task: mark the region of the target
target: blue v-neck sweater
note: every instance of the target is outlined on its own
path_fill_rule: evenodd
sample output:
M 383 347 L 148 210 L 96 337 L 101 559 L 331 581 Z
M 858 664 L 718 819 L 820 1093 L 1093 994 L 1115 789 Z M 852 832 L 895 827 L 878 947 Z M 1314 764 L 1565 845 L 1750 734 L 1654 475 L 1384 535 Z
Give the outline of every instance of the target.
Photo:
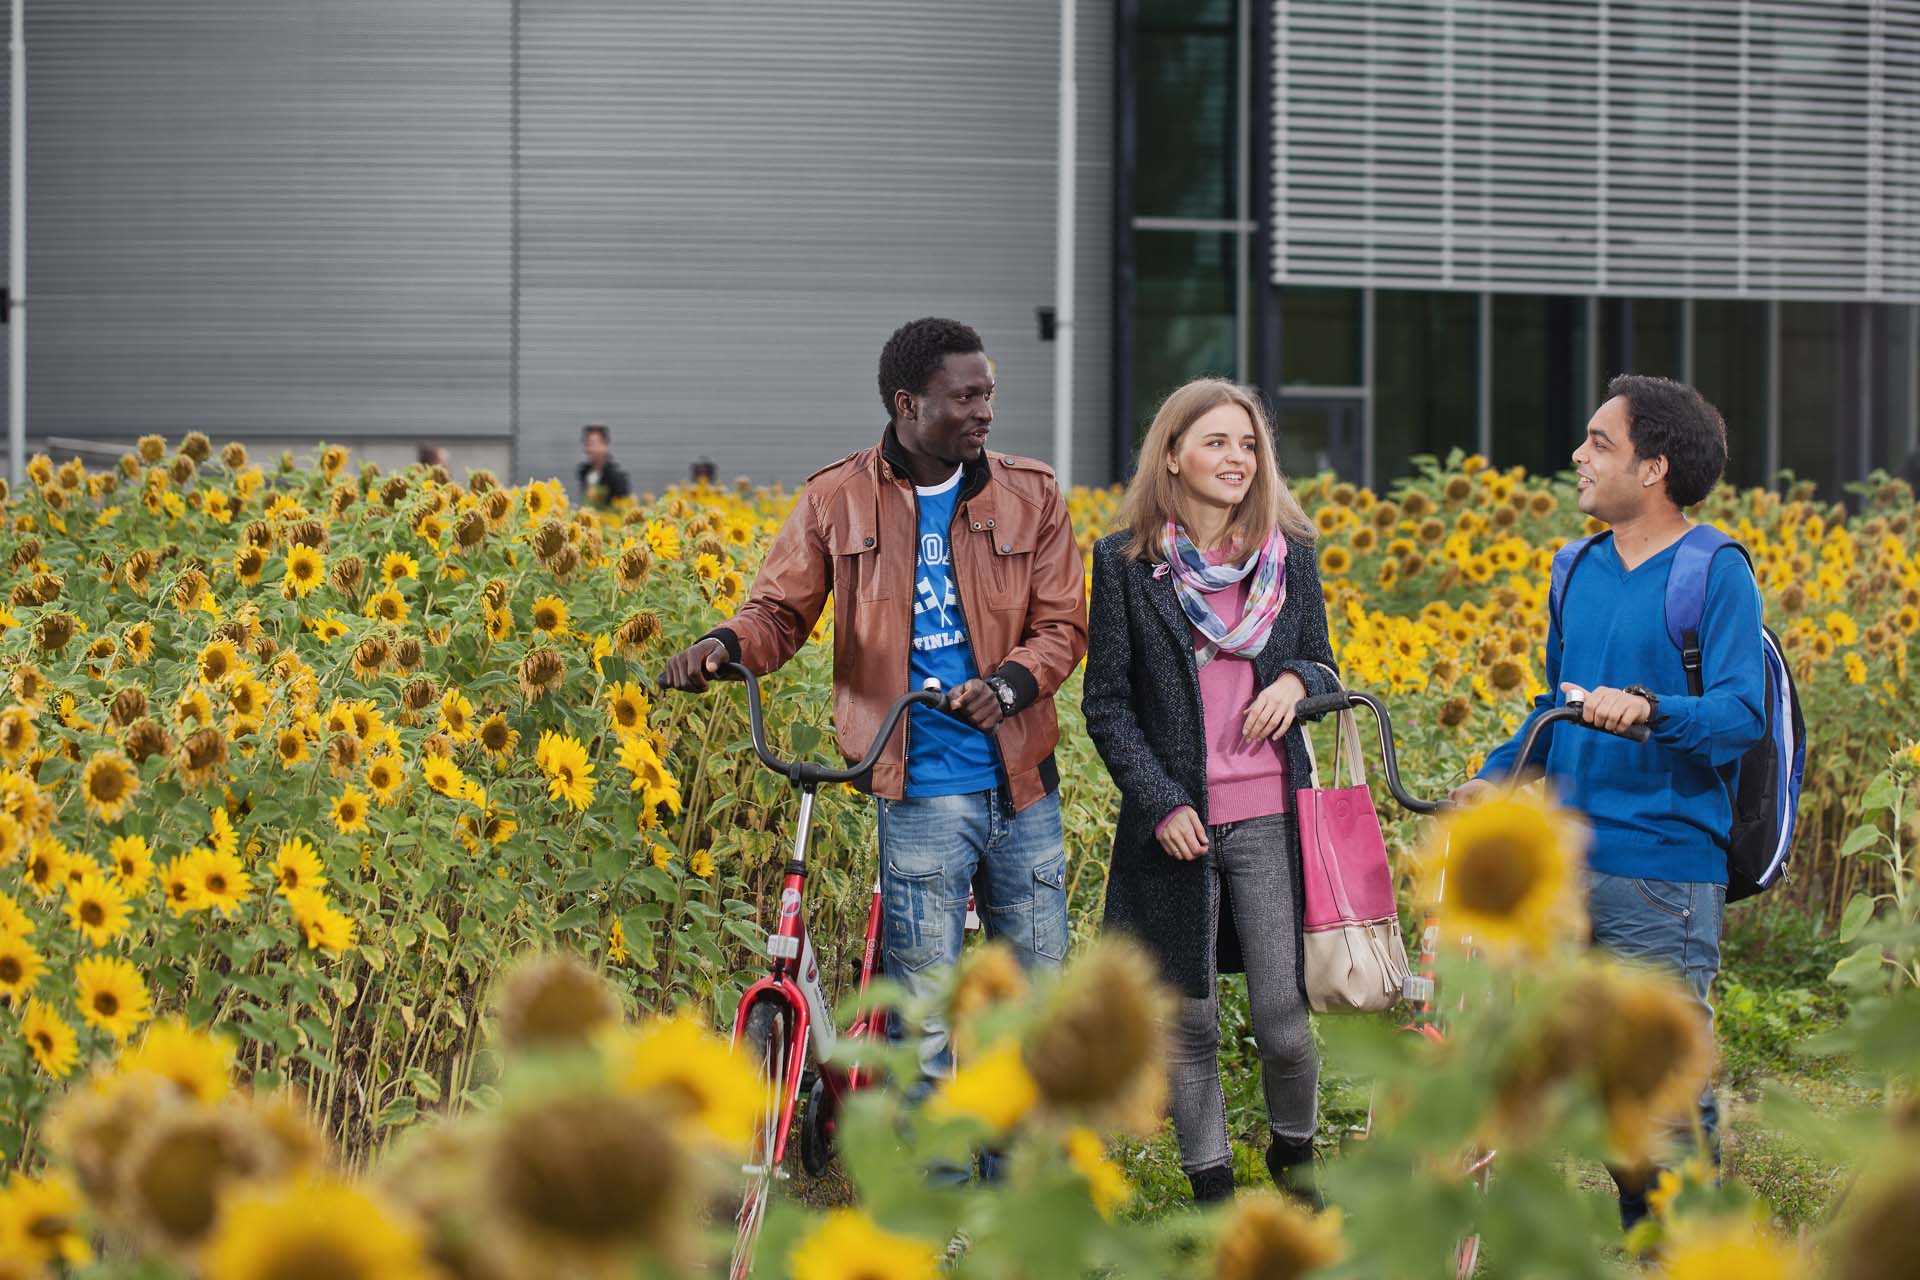
M 1760 598 L 1751 570 L 1736 551 L 1718 553 L 1711 564 L 1701 625 L 1703 695 L 1689 696 L 1681 655 L 1664 626 L 1664 594 L 1675 549 L 1671 545 L 1628 572 L 1609 537 L 1602 537 L 1582 556 L 1565 589 L 1558 623 L 1551 620 L 1546 646 L 1547 691 L 1536 700 L 1534 712 L 1564 703 L 1563 680 L 1587 689 L 1643 684 L 1659 695 L 1659 717 L 1645 745 L 1569 723 L 1549 726 L 1529 763 L 1543 764 L 1561 802 L 1585 814 L 1593 830 L 1587 861 L 1594 870 L 1620 876 L 1671 881 L 1726 883 L 1726 843 L 1732 823 L 1731 801 L 1720 770 L 1738 760 L 1763 735 L 1764 676 Z M 1498 781 L 1510 772 L 1527 725 L 1489 756 L 1479 776 Z

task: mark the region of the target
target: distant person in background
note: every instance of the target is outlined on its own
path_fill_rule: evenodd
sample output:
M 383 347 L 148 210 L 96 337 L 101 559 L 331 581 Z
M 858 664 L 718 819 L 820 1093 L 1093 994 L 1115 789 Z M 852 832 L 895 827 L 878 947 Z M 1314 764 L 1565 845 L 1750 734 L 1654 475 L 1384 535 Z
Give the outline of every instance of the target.
M 578 469 L 582 500 L 587 505 L 603 508 L 610 507 L 616 500 L 633 496 L 628 473 L 611 457 L 609 428 L 603 424 L 590 424 L 582 428 L 582 447 L 585 456 Z
M 427 442 L 418 445 L 417 454 L 417 461 L 422 465 L 448 468 L 450 464 L 448 451 L 443 445 Z
M 689 481 L 691 485 L 707 484 L 711 486 L 717 484 L 717 466 L 712 459 L 703 456 L 694 460 L 690 466 Z

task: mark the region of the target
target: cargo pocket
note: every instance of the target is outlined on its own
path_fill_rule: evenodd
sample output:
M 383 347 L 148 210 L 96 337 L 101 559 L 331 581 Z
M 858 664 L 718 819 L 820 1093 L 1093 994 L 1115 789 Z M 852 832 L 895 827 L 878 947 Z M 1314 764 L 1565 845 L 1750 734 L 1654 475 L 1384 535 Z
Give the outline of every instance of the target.
M 1063 961 L 1067 953 L 1069 931 L 1065 881 L 1065 859 L 1063 855 L 1036 868 L 1034 872 L 1032 934 L 1034 951 L 1042 958 L 1055 962 Z

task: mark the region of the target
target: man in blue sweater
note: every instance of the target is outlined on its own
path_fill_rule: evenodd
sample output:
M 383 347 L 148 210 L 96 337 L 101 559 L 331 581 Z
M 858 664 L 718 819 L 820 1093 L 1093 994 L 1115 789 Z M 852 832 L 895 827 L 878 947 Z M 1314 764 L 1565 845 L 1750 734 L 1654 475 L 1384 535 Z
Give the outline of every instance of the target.
M 1661 378 L 1624 374 L 1614 379 L 1574 455 L 1580 509 L 1610 526 L 1578 561 L 1566 584 L 1558 618 L 1551 619 L 1544 653 L 1549 691 L 1537 698 L 1534 715 L 1586 689 L 1584 721 L 1615 731 L 1646 722 L 1651 734 L 1646 743 L 1563 725 L 1550 726 L 1528 764 L 1543 766 L 1561 802 L 1583 813 L 1592 827 L 1587 883 L 1593 942 L 1620 954 L 1664 966 L 1684 976 L 1712 1023 L 1709 991 L 1718 966 L 1733 805 L 1722 773 L 1763 735 L 1765 685 L 1760 592 L 1743 556 L 1721 553 L 1711 561 L 1700 631 L 1702 694 L 1690 697 L 1682 657 L 1665 626 L 1665 592 L 1676 545 L 1692 526 L 1684 510 L 1706 498 L 1727 464 L 1726 430 L 1720 414 L 1695 389 Z M 1526 727 L 1490 755 L 1479 775 L 1455 791 L 1454 799 L 1471 803 L 1509 773 Z M 1644 1183 L 1617 1173 L 1624 1226 L 1647 1214 Z M 1700 1099 L 1701 1125 L 1716 1156 L 1717 1107 L 1710 1086 Z

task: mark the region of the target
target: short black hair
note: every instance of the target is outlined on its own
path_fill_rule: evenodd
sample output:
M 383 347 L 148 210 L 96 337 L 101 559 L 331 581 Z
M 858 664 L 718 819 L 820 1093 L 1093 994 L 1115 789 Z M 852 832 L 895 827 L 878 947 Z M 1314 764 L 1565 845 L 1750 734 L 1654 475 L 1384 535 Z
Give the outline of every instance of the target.
M 594 423 L 583 426 L 581 434 L 583 439 L 588 436 L 597 435 L 602 441 L 610 443 L 610 430 L 605 424 Z
M 1669 499 L 1682 510 L 1703 501 L 1719 480 L 1728 462 L 1727 430 L 1721 413 L 1693 387 L 1667 378 L 1627 373 L 1614 377 L 1608 385 L 1608 398 L 1621 397 L 1627 401 L 1630 440 L 1636 459 L 1650 459 L 1663 456 L 1669 461 L 1665 484 Z
M 894 332 L 884 346 L 879 360 L 878 379 L 879 393 L 891 422 L 894 414 L 893 394 L 901 389 L 917 395 L 926 392 L 931 378 L 942 366 L 946 357 L 955 354 L 971 354 L 984 351 L 984 344 L 976 330 L 957 321 L 928 317 L 907 322 Z

